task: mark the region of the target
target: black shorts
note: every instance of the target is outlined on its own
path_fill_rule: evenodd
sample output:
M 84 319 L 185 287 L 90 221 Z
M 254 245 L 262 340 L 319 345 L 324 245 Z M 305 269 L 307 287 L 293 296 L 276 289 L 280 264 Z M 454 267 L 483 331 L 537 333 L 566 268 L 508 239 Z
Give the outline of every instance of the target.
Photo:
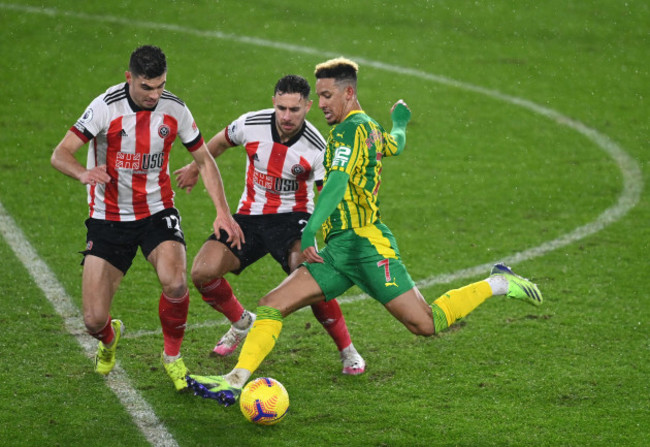
M 106 260 L 125 274 L 130 267 L 139 247 L 140 247 L 145 258 L 161 243 L 168 240 L 177 241 L 185 245 L 184 236 L 180 224 L 181 218 L 176 208 L 169 208 L 153 215 L 136 221 L 119 222 L 90 218 L 85 221 L 87 229 L 87 240 L 86 249 L 81 253 L 85 256 L 90 254 Z
M 305 212 L 295 212 L 267 215 L 248 215 L 234 214 L 233 216 L 242 229 L 246 241 L 240 250 L 226 242 L 229 237 L 225 231 L 221 230 L 219 239 L 213 234 L 207 239 L 216 240 L 228 246 L 240 261 L 240 268 L 232 273 L 239 274 L 248 266 L 260 259 L 268 253 L 280 264 L 286 273 L 290 273 L 288 254 L 291 247 L 296 241 L 301 239 L 302 231 L 311 215 Z

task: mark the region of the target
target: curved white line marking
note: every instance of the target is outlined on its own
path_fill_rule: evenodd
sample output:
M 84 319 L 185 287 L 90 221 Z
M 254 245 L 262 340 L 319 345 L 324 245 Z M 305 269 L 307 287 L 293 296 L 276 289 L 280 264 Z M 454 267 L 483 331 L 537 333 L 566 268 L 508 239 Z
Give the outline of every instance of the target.
M 491 90 L 421 71 L 369 60 L 359 57 L 351 57 L 361 64 L 387 71 L 411 76 L 468 91 L 477 93 L 527 109 L 581 133 L 612 157 L 623 174 L 624 188 L 616 203 L 607 209 L 593 222 L 582 226 L 558 238 L 507 257 L 504 261 L 513 264 L 537 257 L 593 234 L 621 218 L 638 203 L 643 189 L 642 173 L 638 163 L 609 138 L 577 121 L 569 119 L 557 112 L 523 99 L 503 94 L 495 90 Z M 71 334 L 75 334 L 87 355 L 94 356 L 95 340 L 82 336 L 83 328 L 79 327 L 81 319 L 79 312 L 47 266 L 42 261 L 0 203 L 0 230 L 16 254 L 64 320 L 66 328 Z M 252 37 L 240 36 L 214 31 L 201 31 L 170 24 L 160 24 L 133 20 L 110 16 L 98 16 L 81 13 L 61 11 L 51 8 L 39 8 L 20 5 L 0 3 L 0 8 L 17 11 L 55 16 L 60 16 L 176 32 L 206 37 L 324 57 L 335 57 L 339 54 L 296 45 L 275 42 Z M 140 429 L 152 445 L 177 446 L 176 442 L 158 420 L 154 412 L 131 385 L 127 375 L 118 365 L 108 380 L 109 385 L 130 413 Z M 451 273 L 429 277 L 417 283 L 420 288 L 485 274 L 492 264 L 484 264 Z M 340 298 L 341 303 L 366 299 L 366 294 Z
M 502 259 L 502 261 L 513 264 L 537 257 L 593 234 L 621 218 L 638 203 L 643 189 L 643 181 L 640 166 L 624 150 L 608 137 L 578 121 L 573 120 L 553 110 L 524 99 L 504 94 L 500 92 L 421 71 L 358 57 L 350 56 L 361 64 L 382 70 L 415 77 L 463 90 L 477 93 L 524 108 L 572 129 L 585 136 L 608 154 L 617 164 L 623 176 L 624 186 L 623 191 L 616 204 L 607 209 L 593 222 L 578 228 L 558 238 Z M 297 45 L 271 41 L 264 39 L 230 34 L 217 31 L 203 31 L 185 28 L 177 25 L 128 20 L 123 18 L 110 16 L 98 16 L 74 12 L 59 11 L 51 8 L 36 8 L 0 3 L 0 7 L 42 14 L 55 15 L 162 30 L 232 41 L 240 43 L 324 57 L 336 57 L 340 54 Z M 418 286 L 423 287 L 469 277 L 473 277 L 487 272 L 492 264 L 490 263 L 469 268 L 453 273 L 434 276 L 419 281 Z

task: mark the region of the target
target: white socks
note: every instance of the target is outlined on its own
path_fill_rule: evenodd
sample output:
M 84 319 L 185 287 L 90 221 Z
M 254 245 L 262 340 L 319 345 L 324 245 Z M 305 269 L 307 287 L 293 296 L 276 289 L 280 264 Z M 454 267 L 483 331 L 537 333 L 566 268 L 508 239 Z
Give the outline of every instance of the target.
M 509 284 L 507 279 L 502 275 L 491 275 L 485 280 L 490 286 L 494 295 L 506 295 L 508 291 Z

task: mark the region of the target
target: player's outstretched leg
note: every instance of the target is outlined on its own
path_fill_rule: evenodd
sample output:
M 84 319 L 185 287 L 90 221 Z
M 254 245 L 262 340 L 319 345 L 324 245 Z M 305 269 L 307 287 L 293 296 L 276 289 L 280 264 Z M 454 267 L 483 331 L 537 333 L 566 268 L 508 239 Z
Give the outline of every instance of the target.
M 502 263 L 499 263 L 493 266 L 490 276 L 500 275 L 507 279 L 508 283 L 508 291 L 506 295 L 510 298 L 524 301 L 537 306 L 541 305 L 543 301 L 542 294 L 536 284 L 514 273 L 509 267 Z
M 110 322 L 114 332 L 114 339 L 110 346 L 106 346 L 102 341 L 99 341 L 98 348 L 95 358 L 95 371 L 103 375 L 108 375 L 112 370 L 116 362 L 116 351 L 118 343 L 124 331 L 124 326 L 122 320 L 114 319 Z
M 224 376 L 209 376 L 189 375 L 187 378 L 187 384 L 189 388 L 193 390 L 195 395 L 216 400 L 220 404 L 227 407 L 234 404 L 238 399 L 241 393 L 242 388 L 233 386 L 226 380 Z
M 227 333 L 222 337 L 214 348 L 213 353 L 220 356 L 226 356 L 234 352 L 239 345 L 246 337 L 256 319 L 256 315 L 253 313 L 245 310 L 240 320 L 231 326 Z M 244 326 L 238 328 L 237 325 Z

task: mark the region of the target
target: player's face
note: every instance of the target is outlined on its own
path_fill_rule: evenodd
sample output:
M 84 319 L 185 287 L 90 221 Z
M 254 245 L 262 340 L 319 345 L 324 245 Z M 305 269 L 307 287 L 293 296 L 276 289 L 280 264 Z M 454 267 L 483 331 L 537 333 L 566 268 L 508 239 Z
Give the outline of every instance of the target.
M 344 120 L 348 113 L 349 102 L 353 93 L 352 88 L 337 84 L 334 78 L 321 78 L 316 80 L 316 92 L 319 100 L 318 107 L 322 110 L 329 125 L 338 124 Z
M 272 97 L 274 107 L 276 115 L 276 127 L 283 141 L 290 140 L 302 127 L 307 113 L 312 105 L 312 101 L 306 99 L 299 93 L 278 93 Z
M 135 104 L 144 109 L 150 109 L 156 106 L 163 92 L 166 81 L 166 73 L 158 77 L 149 79 L 141 76 L 133 76 L 130 72 L 126 71 L 126 78 L 129 85 L 129 93 Z

